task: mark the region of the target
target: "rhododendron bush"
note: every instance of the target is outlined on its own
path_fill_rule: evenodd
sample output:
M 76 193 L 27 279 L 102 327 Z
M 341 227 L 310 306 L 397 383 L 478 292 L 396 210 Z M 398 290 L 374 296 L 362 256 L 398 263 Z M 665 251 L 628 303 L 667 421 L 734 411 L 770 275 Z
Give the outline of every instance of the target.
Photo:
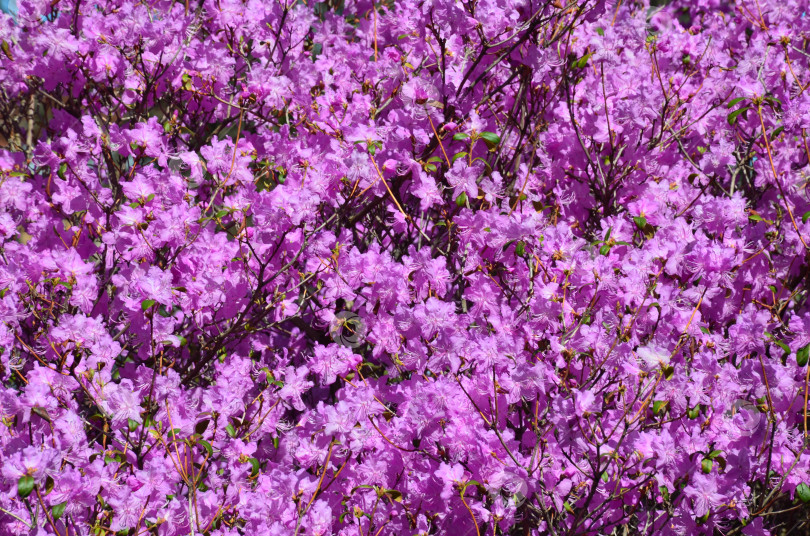
M 0 535 L 378 535 L 797 534 L 810 522 L 810 458 L 808 428 L 810 229 L 810 8 L 805 0 L 674 1 L 530 0 L 116 0 L 25 0 L 4 3 L 0 35 Z

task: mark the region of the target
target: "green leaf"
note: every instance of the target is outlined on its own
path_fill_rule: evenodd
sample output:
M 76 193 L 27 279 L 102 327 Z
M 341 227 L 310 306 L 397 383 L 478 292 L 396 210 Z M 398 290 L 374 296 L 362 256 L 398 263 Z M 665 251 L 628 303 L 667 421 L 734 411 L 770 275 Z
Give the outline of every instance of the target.
M 727 108 L 729 109 L 733 107 L 733 106 L 746 99 L 746 97 L 739 97 L 734 99 L 733 99 L 728 103 Z
M 460 132 L 453 135 L 453 140 L 460 141 L 465 140 L 469 138 L 469 135 L 466 133 Z
M 205 449 L 207 452 L 209 457 L 213 455 L 213 450 L 212 446 L 209 441 L 203 440 L 198 440 L 198 443 L 202 445 Z
M 456 199 L 455 202 L 457 206 L 462 207 L 466 206 L 468 199 L 468 198 L 466 193 L 462 192 Z
M 521 241 L 517 241 L 516 248 L 515 252 L 517 256 L 522 257 L 522 258 L 526 256 L 525 246 L 525 242 Z
M 403 497 L 401 492 L 397 490 L 391 489 L 386 489 L 384 493 L 390 497 L 393 501 L 401 503 L 403 502 Z
M 20 477 L 17 484 L 18 495 L 22 498 L 28 497 L 34 489 L 35 485 L 35 480 L 31 476 L 25 475 Z
M 702 460 L 701 465 L 701 469 L 703 473 L 707 474 L 711 473 L 713 465 L 713 460 L 708 458 L 706 458 Z
M 804 483 L 800 483 L 796 489 L 796 494 L 799 499 L 804 503 L 810 502 L 810 486 Z
M 603 482 L 608 482 L 609 479 L 607 471 L 605 471 L 601 474 L 601 478 Z
M 691 419 L 696 419 L 699 417 L 700 413 L 700 407 L 701 406 L 697 405 L 696 406 L 692 408 L 687 411 L 687 416 Z
M 657 415 L 663 412 L 665 409 L 668 403 L 668 401 L 664 400 L 662 401 L 654 401 L 653 406 L 653 413 Z
M 633 219 L 637 226 L 641 229 L 645 228 L 647 224 L 647 219 L 643 216 L 637 216 L 639 217 L 634 217 Z
M 252 477 L 258 475 L 260 470 L 260 463 L 258 459 L 254 458 L 250 458 L 248 461 L 251 465 L 252 469 L 251 471 L 251 475 Z
M 52 420 L 50 416 L 47 411 L 43 408 L 39 407 L 33 407 L 31 411 L 51 424 Z
M 229 423 L 226 427 L 225 429 L 228 435 L 232 438 L 236 437 L 236 432 L 232 424 Z
M 802 217 L 802 223 L 807 223 L 807 222 L 810 218 L 810 211 L 807 211 Z
M 138 422 L 133 419 L 129 418 L 128 421 L 128 429 L 132 432 L 136 431 L 140 425 Z
M 455 161 L 466 156 L 467 156 L 468 153 L 466 152 L 458 152 L 460 153 L 456 153 L 451 159 L 451 163 L 455 163 Z
M 145 311 L 149 310 L 151 307 L 155 305 L 156 301 L 151 299 L 147 299 L 142 302 L 141 305 L 142 310 Z
M 770 342 L 772 342 L 784 350 L 785 353 L 788 354 L 790 353 L 790 349 L 788 345 L 781 341 L 774 339 Z
M 708 456 L 710 459 L 714 459 L 721 455 L 722 453 L 722 451 L 718 450 L 714 450 L 710 452 Z
M 55 483 L 52 477 L 47 475 L 45 485 L 45 493 L 44 493 L 46 496 L 53 490 Z
M 0 48 L 9 60 L 10 61 L 14 61 L 10 51 L 9 43 L 4 40 L 3 39 L 0 43 Z
M 739 116 L 751 108 L 749 107 L 743 107 L 735 111 L 728 115 L 727 120 L 730 125 L 734 125 L 736 123 L 738 116 Z
M 195 424 L 195 433 L 202 435 L 206 430 L 208 426 L 210 423 L 210 419 L 205 419 Z
M 796 354 L 797 358 L 797 362 L 798 366 L 803 367 L 808 364 L 808 359 L 810 356 L 810 345 L 806 345 L 798 350 Z
M 480 138 L 484 140 L 490 148 L 497 146 L 500 142 L 500 138 L 496 133 L 484 131 L 479 134 Z
M 601 246 L 599 251 L 601 255 L 606 256 L 610 251 L 611 247 L 608 245 L 605 245 Z
M 52 515 L 54 520 L 58 520 L 63 514 L 67 505 L 67 501 L 57 504 L 52 507 Z

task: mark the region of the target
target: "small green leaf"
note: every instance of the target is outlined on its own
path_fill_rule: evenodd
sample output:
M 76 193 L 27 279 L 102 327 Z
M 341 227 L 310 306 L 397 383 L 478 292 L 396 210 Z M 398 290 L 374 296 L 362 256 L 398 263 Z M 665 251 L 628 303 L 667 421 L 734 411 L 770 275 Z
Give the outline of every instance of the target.
M 517 256 L 522 257 L 522 258 L 526 256 L 525 246 L 525 242 L 521 241 L 517 241 L 515 252 Z
M 465 140 L 469 138 L 469 135 L 466 133 L 460 132 L 453 135 L 453 140 L 460 141 Z
M 468 199 L 468 198 L 466 193 L 462 192 L 456 199 L 455 202 L 457 206 L 462 207 L 466 206 Z
M 0 43 L 0 48 L 9 60 L 10 61 L 14 61 L 10 51 L 9 43 L 4 40 L 3 39 Z
M 784 350 L 785 353 L 788 354 L 790 353 L 790 349 L 788 345 L 781 341 L 774 339 L 770 342 L 772 342 Z
M 610 252 L 611 248 L 608 244 L 601 246 L 599 251 L 601 255 L 606 256 Z
M 466 157 L 468 153 L 466 152 L 458 152 L 460 153 L 456 153 L 451 159 L 452 164 L 453 163 L 460 158 Z
M 484 131 L 479 134 L 479 135 L 487 144 L 491 148 L 499 144 L 500 142 L 500 138 L 496 133 Z
M 43 408 L 39 407 L 33 407 L 31 411 L 51 424 L 52 420 L 50 416 L 47 411 Z
M 657 415 L 663 412 L 665 409 L 668 403 L 668 401 L 664 400 L 662 401 L 654 401 L 653 406 L 653 413 Z
M 58 520 L 64 513 L 68 501 L 64 501 L 52 507 L 52 515 L 54 520 Z
M 803 367 L 808 364 L 808 359 L 810 356 L 810 345 L 806 345 L 798 350 L 796 354 L 797 358 L 797 362 L 798 366 Z
M 205 419 L 195 424 L 195 433 L 202 435 L 206 430 L 208 426 L 210 423 L 210 419 Z
M 802 217 L 802 223 L 807 223 L 808 220 L 810 220 L 810 211 L 807 211 Z
M 31 476 L 25 475 L 20 477 L 17 484 L 18 495 L 22 498 L 28 497 L 34 489 L 35 485 L 35 480 Z
M 710 459 L 714 459 L 721 455 L 722 453 L 722 451 L 718 450 L 714 450 L 710 452 L 708 456 Z
M 132 432 L 136 431 L 140 425 L 138 422 L 133 419 L 129 418 L 128 421 L 128 429 Z
M 737 110 L 736 110 L 728 115 L 727 120 L 730 125 L 734 125 L 736 123 L 738 116 L 739 116 L 748 110 L 749 110 L 750 107 L 744 107 Z
M 142 310 L 145 311 L 149 310 L 151 307 L 155 305 L 156 301 L 151 299 L 147 299 L 142 302 L 141 305 Z
M 701 469 L 703 473 L 707 474 L 711 473 L 713 465 L 713 460 L 708 458 L 706 458 L 702 460 L 701 465 Z
M 251 475 L 252 477 L 258 475 L 260 470 L 260 463 L 258 459 L 254 458 L 250 458 L 248 461 L 250 464 L 252 469 L 251 471 Z
M 647 226 L 647 221 L 645 217 L 643 216 L 633 217 L 634 222 L 635 222 L 639 229 L 643 229 Z
M 696 406 L 692 408 L 687 411 L 687 416 L 691 419 L 696 419 L 699 417 L 700 413 L 700 407 L 701 406 L 697 405 Z
M 609 479 L 607 471 L 604 471 L 601 475 L 601 480 L 604 482 L 608 482 Z
M 198 440 L 198 443 L 202 445 L 205 449 L 206 450 L 209 457 L 213 455 L 213 450 L 212 446 L 209 441 L 203 440 Z
M 733 107 L 733 106 L 746 99 L 746 97 L 739 97 L 734 99 L 733 99 L 728 103 L 727 108 L 729 109 Z
M 228 435 L 232 438 L 236 437 L 236 432 L 232 424 L 229 423 L 226 427 L 225 429 Z
M 799 499 L 804 503 L 810 502 L 810 486 L 804 483 L 800 483 L 796 489 L 796 494 Z

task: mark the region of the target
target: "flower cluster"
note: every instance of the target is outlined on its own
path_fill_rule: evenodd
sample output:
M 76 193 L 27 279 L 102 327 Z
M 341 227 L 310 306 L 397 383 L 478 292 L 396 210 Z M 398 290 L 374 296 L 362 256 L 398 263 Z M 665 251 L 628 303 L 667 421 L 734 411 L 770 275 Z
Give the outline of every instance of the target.
M 804 0 L 618 0 L 172 0 L 23 0 L 1 3 L 0 37 L 0 535 L 407 535 L 766 534 L 799 529 L 810 522 L 810 438 L 808 427 L 810 236 L 810 16 Z

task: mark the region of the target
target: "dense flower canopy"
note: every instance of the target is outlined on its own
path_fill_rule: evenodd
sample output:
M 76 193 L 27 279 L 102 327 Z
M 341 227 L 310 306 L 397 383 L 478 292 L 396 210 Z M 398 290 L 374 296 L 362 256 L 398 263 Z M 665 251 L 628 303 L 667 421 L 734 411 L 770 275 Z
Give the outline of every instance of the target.
M 669 2 L 581 0 L 111 0 L 23 0 L 2 3 L 0 38 L 0 535 L 403 535 L 766 534 L 801 529 L 810 520 L 810 457 L 808 431 L 810 221 L 810 18 L 807 0 L 688 0 Z

